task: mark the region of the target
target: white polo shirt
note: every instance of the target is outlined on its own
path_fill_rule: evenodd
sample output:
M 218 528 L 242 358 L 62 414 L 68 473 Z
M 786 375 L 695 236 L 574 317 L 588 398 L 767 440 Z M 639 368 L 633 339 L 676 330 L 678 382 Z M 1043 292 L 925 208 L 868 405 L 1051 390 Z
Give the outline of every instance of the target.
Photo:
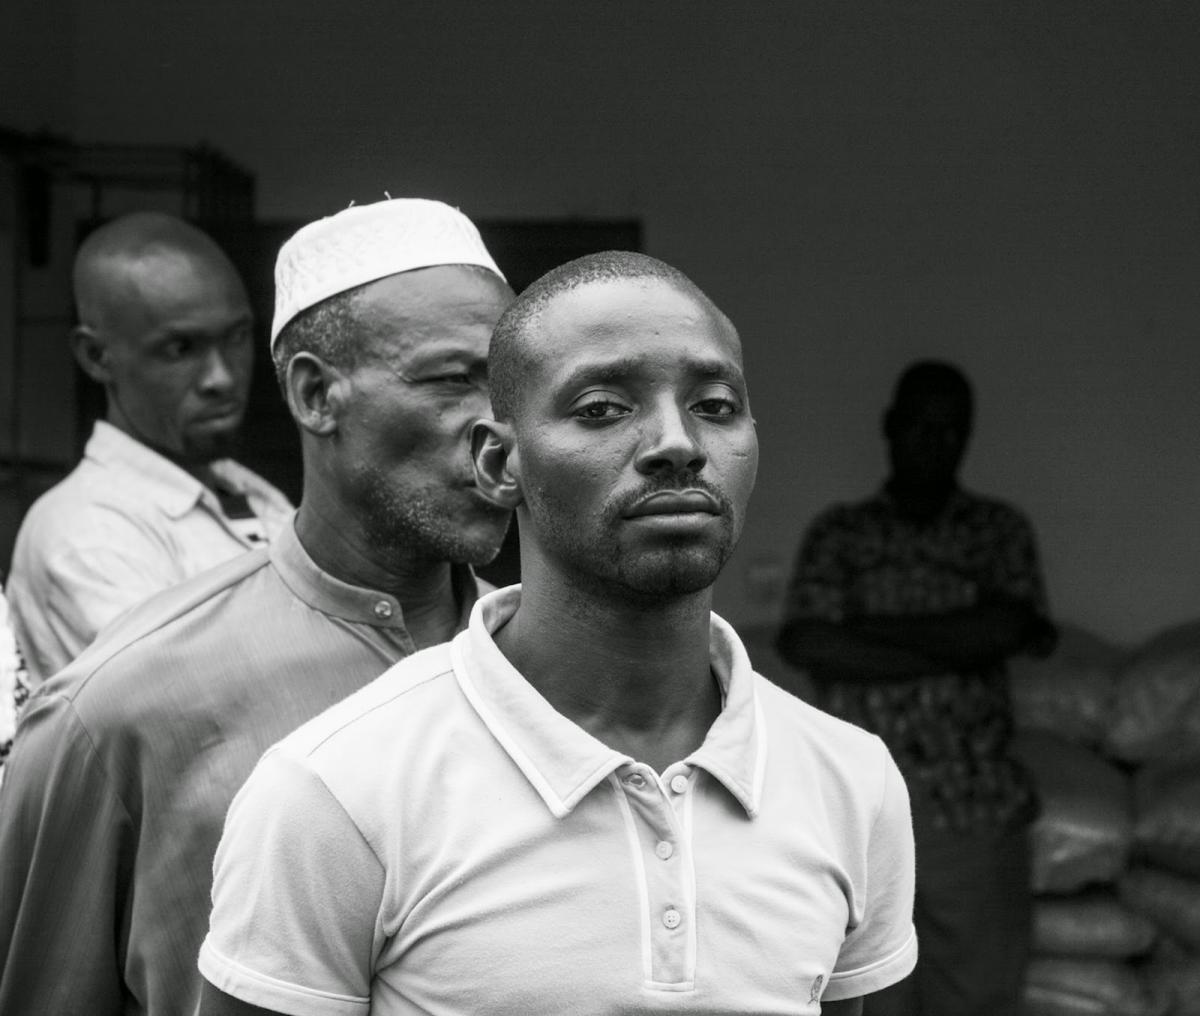
M 881 741 L 788 695 L 754 672 L 733 630 L 713 615 L 711 663 L 724 692 L 724 707 L 699 749 L 662 773 L 610 749 L 560 714 L 509 664 L 490 638 L 519 604 L 519 586 L 480 599 L 467 630 L 451 642 L 416 654 L 286 738 L 266 754 L 232 805 L 215 862 L 214 911 L 200 958 L 201 973 L 223 991 L 259 1006 L 293 1014 L 540 1013 L 818 1013 L 821 1002 L 867 994 L 903 978 L 916 964 L 916 940 L 911 921 L 914 861 L 908 797 L 902 780 Z

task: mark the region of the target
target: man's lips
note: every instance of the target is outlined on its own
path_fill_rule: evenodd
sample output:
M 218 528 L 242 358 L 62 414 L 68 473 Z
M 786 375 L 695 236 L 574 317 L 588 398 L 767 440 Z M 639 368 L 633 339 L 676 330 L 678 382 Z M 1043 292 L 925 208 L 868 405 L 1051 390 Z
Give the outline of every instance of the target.
M 196 417 L 196 422 L 201 423 L 220 422 L 241 414 L 244 408 L 243 403 L 233 403 L 210 408 L 202 414 Z
M 719 502 L 710 494 L 698 488 L 679 491 L 658 491 L 638 501 L 625 513 L 626 517 L 633 518 L 660 515 L 692 514 L 699 513 L 716 515 L 721 513 Z

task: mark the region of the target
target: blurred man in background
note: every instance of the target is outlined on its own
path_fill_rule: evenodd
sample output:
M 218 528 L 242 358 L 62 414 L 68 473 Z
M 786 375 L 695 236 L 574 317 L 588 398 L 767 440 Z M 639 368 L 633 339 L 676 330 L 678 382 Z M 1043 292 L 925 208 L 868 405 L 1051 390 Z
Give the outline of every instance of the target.
M 914 976 L 866 1001 L 866 1013 L 897 1016 L 1009 1016 L 1016 1013 L 1030 932 L 1031 893 L 1026 828 L 1037 810 L 1031 783 L 1006 752 L 1013 726 L 1003 663 L 1015 653 L 1047 653 L 1054 643 L 1032 529 L 1021 513 L 1003 503 L 963 491 L 957 478 L 973 424 L 973 395 L 965 375 L 949 364 L 923 360 L 904 371 L 883 421 L 891 471 L 882 492 L 860 503 L 834 506 L 815 519 L 801 546 L 788 590 L 778 648 L 787 661 L 810 672 L 824 708 L 877 734 L 888 744 L 910 788 L 917 848 L 916 923 L 922 951 Z
M 114 220 L 87 236 L 76 255 L 72 279 L 79 322 L 71 338 L 80 368 L 106 389 L 106 417 L 96 423 L 80 465 L 31 506 L 18 532 L 7 589 L 17 636 L 35 686 L 75 658 L 107 623 L 140 600 L 256 546 L 265 546 L 282 526 L 292 506 L 278 490 L 227 456 L 235 446 L 246 405 L 253 359 L 253 318 L 243 283 L 228 258 L 208 236 L 179 219 L 159 213 L 136 213 Z

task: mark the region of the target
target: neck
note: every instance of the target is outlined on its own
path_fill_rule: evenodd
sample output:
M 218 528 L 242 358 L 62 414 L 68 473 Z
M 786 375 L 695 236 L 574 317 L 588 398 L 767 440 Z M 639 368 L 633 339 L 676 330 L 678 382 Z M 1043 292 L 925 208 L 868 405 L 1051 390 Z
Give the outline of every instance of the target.
M 915 481 L 894 475 L 886 483 L 886 488 L 904 516 L 919 521 L 929 521 L 939 515 L 957 489 L 957 482 L 953 478 L 947 482 L 935 483 Z
M 520 609 L 496 635 L 497 645 L 519 672 L 561 713 L 608 745 L 661 769 L 698 748 L 720 709 L 720 692 L 711 670 L 709 645 L 711 589 L 683 596 L 652 600 L 612 594 L 612 590 L 581 590 L 562 581 L 560 576 L 535 572 L 524 576 Z
M 155 452 L 180 468 L 211 490 L 216 490 L 216 481 L 211 466 L 211 460 L 199 461 L 189 460 L 148 440 L 134 428 L 126 416 L 111 398 L 105 421 L 116 429 Z
M 451 564 L 447 561 L 413 556 L 401 558 L 394 554 L 384 556 L 365 537 L 359 528 L 351 523 L 354 514 L 344 506 L 332 505 L 316 497 L 310 499 L 307 490 L 295 517 L 296 534 L 306 552 L 321 571 L 348 584 L 389 594 L 400 603 L 406 629 L 417 647 L 422 648 L 449 640 L 457 631 L 461 609 L 455 593 Z

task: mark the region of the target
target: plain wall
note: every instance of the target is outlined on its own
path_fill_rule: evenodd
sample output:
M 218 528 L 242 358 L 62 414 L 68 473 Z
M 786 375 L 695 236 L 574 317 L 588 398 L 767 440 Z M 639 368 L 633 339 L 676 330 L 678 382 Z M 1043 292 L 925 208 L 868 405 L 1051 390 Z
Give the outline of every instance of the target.
M 741 327 L 762 451 L 758 490 L 741 547 L 718 587 L 718 608 L 735 622 L 770 622 L 802 528 L 829 501 L 866 495 L 883 479 L 879 418 L 895 375 L 912 357 L 936 355 L 958 360 L 977 382 L 978 430 L 964 476 L 969 486 L 1020 504 L 1036 523 L 1055 612 L 1125 643 L 1200 612 L 1200 193 L 1200 53 L 1191 5 L 1164 3 L 857 4 L 656 2 L 476 4 L 467 0 L 255 3 L 251 0 L 60 0 L 74 59 L 46 94 L 44 120 L 70 125 L 82 141 L 214 144 L 257 173 L 261 218 L 307 218 L 389 193 L 443 197 L 478 217 L 640 216 L 648 251 L 688 271 Z M 41 43 L 61 55 L 65 31 L 46 34 L 44 6 L 20 2 Z M 30 110 L 15 124 L 0 96 L 0 124 L 28 126 Z M 25 61 L 43 88 L 43 64 Z

